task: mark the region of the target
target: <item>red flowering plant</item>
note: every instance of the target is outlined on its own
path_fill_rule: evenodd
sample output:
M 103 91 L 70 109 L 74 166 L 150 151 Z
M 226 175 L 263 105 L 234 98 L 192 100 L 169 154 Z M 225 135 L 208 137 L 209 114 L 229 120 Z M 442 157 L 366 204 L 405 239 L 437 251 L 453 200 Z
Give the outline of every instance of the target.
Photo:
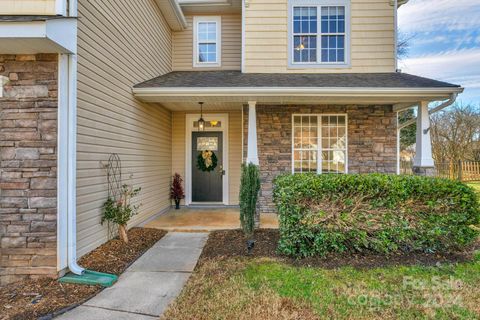
M 173 177 L 171 188 L 170 197 L 175 201 L 176 209 L 179 209 L 180 201 L 180 200 L 185 198 L 184 190 L 182 184 L 183 180 L 180 175 L 181 174 L 175 173 Z

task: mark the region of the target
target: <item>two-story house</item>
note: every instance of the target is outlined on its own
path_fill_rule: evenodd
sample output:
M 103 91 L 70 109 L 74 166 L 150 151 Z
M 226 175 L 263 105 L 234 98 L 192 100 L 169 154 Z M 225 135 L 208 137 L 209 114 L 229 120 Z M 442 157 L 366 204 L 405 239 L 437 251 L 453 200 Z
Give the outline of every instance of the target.
M 451 103 L 463 89 L 459 86 L 397 72 L 396 43 L 397 9 L 405 0 L 7 0 L 0 0 L 0 119 L 1 173 L 0 214 L 2 283 L 37 275 L 56 276 L 67 268 L 78 273 L 82 271 L 75 260 L 107 240 L 107 227 L 100 225 L 101 208 L 109 193 L 105 165 L 113 152 L 120 155 L 124 182 L 143 187 L 137 202 L 142 203 L 141 212 L 130 223 L 135 226 L 169 209 L 171 174 L 178 172 L 185 180 L 185 204 L 238 206 L 241 163 L 247 161 L 261 166 L 260 212 L 272 212 L 272 180 L 280 173 L 397 173 L 399 154 L 397 112 L 409 108 L 418 108 L 415 172 L 427 175 L 433 167 L 429 128 L 429 114 Z M 198 158 L 206 149 L 213 152 L 218 163 L 213 171 L 198 169 Z M 433 110 L 428 107 L 434 100 L 441 105 Z

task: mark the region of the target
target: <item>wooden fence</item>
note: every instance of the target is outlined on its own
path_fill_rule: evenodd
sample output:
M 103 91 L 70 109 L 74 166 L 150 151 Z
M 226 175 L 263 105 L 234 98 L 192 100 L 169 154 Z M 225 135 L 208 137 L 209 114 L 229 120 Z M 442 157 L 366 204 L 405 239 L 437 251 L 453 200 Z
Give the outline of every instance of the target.
M 480 181 L 480 162 L 468 161 L 461 161 L 455 162 L 451 162 L 435 163 L 435 176 L 442 178 L 453 179 L 466 182 L 471 181 Z M 413 161 L 401 161 L 400 168 L 400 174 L 413 174 L 412 169 Z

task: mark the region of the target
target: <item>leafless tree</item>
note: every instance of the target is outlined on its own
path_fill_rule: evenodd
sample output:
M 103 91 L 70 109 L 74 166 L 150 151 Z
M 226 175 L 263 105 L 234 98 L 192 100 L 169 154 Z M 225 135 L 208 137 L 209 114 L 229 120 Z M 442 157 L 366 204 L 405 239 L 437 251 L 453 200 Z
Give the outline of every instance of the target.
M 467 105 L 455 104 L 455 105 L 443 111 L 433 115 L 431 121 L 431 128 L 432 148 L 433 156 L 436 162 L 445 162 L 462 160 L 471 161 L 475 161 L 478 156 L 478 150 L 480 138 L 480 107 L 475 107 L 471 105 Z
M 409 53 L 411 40 L 415 39 L 415 35 L 408 34 L 400 31 L 398 34 L 397 45 L 397 55 L 398 59 L 403 59 L 407 57 Z

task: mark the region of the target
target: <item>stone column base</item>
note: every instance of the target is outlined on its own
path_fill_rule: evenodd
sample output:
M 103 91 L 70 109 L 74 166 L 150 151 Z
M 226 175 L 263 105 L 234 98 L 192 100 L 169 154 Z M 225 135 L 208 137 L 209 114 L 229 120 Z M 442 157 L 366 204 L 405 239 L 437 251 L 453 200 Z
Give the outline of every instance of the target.
M 414 166 L 412 169 L 414 175 L 432 177 L 436 175 L 436 172 L 435 167 L 418 167 Z

